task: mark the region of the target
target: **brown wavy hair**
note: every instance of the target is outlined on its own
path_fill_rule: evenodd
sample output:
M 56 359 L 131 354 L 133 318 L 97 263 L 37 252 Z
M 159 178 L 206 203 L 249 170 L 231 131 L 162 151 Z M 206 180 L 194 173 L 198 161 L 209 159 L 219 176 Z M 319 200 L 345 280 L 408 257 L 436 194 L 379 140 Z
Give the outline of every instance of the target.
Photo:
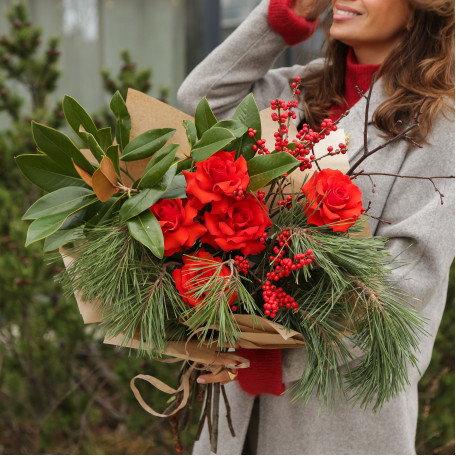
M 379 70 L 382 75 L 383 88 L 388 97 L 376 110 L 373 115 L 373 122 L 386 136 L 391 137 L 398 133 L 397 120 L 407 121 L 426 96 L 420 120 L 420 130 L 415 132 L 415 139 L 424 140 L 431 130 L 433 122 L 439 113 L 453 110 L 454 90 L 454 13 L 454 0 L 408 0 L 414 12 L 412 24 L 404 33 L 397 45 L 383 63 Z M 307 123 L 314 127 L 318 126 L 327 115 L 331 107 L 344 102 L 346 57 L 349 47 L 341 42 L 329 37 L 329 29 L 332 18 L 332 13 L 322 22 L 327 44 L 325 63 L 322 68 L 302 78 L 303 106 Z

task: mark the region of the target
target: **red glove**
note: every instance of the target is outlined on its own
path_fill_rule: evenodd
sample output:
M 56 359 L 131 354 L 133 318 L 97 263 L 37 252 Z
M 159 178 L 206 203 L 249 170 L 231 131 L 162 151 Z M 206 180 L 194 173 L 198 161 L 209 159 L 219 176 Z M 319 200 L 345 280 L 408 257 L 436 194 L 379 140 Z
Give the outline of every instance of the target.
M 275 31 L 282 35 L 288 45 L 293 46 L 309 38 L 315 31 L 318 27 L 319 23 L 319 18 L 314 21 L 309 21 L 298 15 L 293 11 L 292 6 L 294 0 L 270 0 L 268 12 L 268 17 L 270 25 Z
M 244 349 L 240 348 L 236 351 L 241 356 L 250 360 L 250 367 L 245 369 L 239 369 L 237 377 L 242 390 L 252 395 L 266 394 L 279 395 L 284 392 L 285 388 L 282 379 L 282 358 L 280 349 Z

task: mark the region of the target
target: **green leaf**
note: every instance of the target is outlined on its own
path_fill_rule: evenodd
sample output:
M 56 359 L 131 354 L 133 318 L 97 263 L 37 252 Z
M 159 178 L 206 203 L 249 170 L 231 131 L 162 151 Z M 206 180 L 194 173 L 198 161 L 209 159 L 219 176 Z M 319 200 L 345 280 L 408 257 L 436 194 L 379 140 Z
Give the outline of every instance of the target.
M 157 258 L 162 259 L 164 254 L 164 240 L 162 231 L 158 221 L 152 212 L 147 210 L 126 222 L 131 235 L 134 238 L 150 250 Z
M 132 161 L 146 158 L 151 156 L 158 150 L 165 145 L 165 143 L 175 134 L 175 129 L 167 128 L 162 129 L 155 129 L 147 131 L 136 137 L 124 148 L 120 159 L 123 161 Z
M 96 160 L 100 163 L 102 160 L 104 156 L 104 152 L 103 150 L 98 143 L 93 135 L 89 133 L 85 133 L 86 138 L 89 148 Z
M 60 247 L 70 242 L 74 241 L 83 237 L 83 230 L 79 227 L 67 230 L 61 230 L 57 231 L 46 238 L 44 244 L 44 252 L 47 252 L 58 249 Z
M 102 205 L 93 217 L 89 219 L 86 223 L 86 227 L 90 229 L 94 227 L 102 222 L 109 220 L 120 208 L 121 202 L 124 200 L 120 197 L 111 197 L 109 200 L 102 204 Z
M 239 121 L 235 120 L 225 120 L 218 122 L 211 128 L 224 128 L 230 131 L 231 131 L 235 138 L 240 138 L 248 131 L 248 127 Z
M 92 219 L 95 215 L 102 207 L 104 203 L 98 200 L 77 211 L 73 213 L 67 217 L 60 229 L 61 230 L 67 230 L 75 228 L 85 224 L 88 220 Z
M 65 187 L 45 195 L 36 201 L 27 211 L 23 217 L 24 220 L 31 219 L 37 219 L 56 213 L 68 213 L 68 215 L 98 200 L 92 189 L 90 189 L 79 187 Z
M 258 156 L 253 158 L 247 162 L 248 166 L 248 171 L 250 178 L 249 184 L 247 190 L 251 192 L 255 192 L 266 186 L 273 179 L 281 176 L 300 164 L 300 162 L 287 152 L 280 152 L 275 154 Z
M 183 174 L 176 175 L 164 194 L 161 197 L 161 199 L 166 199 L 185 198 L 187 197 L 186 190 L 187 185 L 185 177 Z
M 223 128 L 214 127 L 206 131 L 202 136 L 200 141 L 196 143 L 192 150 L 191 155 L 195 161 L 201 161 L 205 160 L 217 152 L 223 149 L 227 145 L 232 142 L 235 137 L 231 131 Z
M 35 220 L 31 223 L 27 232 L 26 243 L 25 245 L 26 247 L 32 243 L 45 238 L 51 235 L 60 229 L 68 215 L 63 213 L 57 213 Z
M 151 188 L 158 182 L 173 164 L 179 145 L 177 144 L 171 144 L 156 152 L 148 163 L 139 183 L 139 188 Z
M 261 137 L 261 120 L 258 107 L 252 94 L 248 94 L 243 100 L 236 109 L 232 117 L 232 120 L 236 120 L 243 124 L 248 128 L 253 128 L 251 129 L 257 130 L 258 137 Z
M 204 132 L 205 132 L 218 122 L 210 107 L 206 98 L 204 97 L 198 104 L 195 113 L 195 124 L 198 138 L 201 138 Z
M 80 167 L 89 173 L 93 173 L 94 168 L 88 160 L 84 156 L 69 137 L 59 131 L 33 121 L 32 124 L 32 133 L 38 149 L 46 154 L 60 166 L 66 169 L 74 169 L 72 160 Z
M 63 187 L 73 186 L 86 187 L 84 182 L 79 176 L 74 169 L 70 171 L 60 167 L 46 155 L 42 154 L 26 154 L 15 157 L 17 164 L 24 176 L 28 179 L 35 185 L 47 192 L 52 192 Z
M 187 137 L 190 147 L 193 147 L 197 140 L 197 132 L 195 124 L 192 121 L 188 120 L 183 120 L 183 124 L 186 130 Z
M 122 221 L 126 221 L 141 213 L 147 209 L 160 199 L 171 183 L 175 175 L 176 167 L 172 166 L 165 174 L 162 178 L 154 187 L 143 190 L 123 203 L 119 215 Z
M 125 148 L 129 142 L 130 136 L 131 124 L 131 120 L 126 104 L 118 90 L 114 95 L 111 100 L 110 107 L 116 118 L 116 138 L 117 142 L 120 146 L 121 150 Z
M 102 149 L 106 152 L 109 147 L 112 146 L 112 138 L 111 129 L 110 127 L 106 127 L 98 130 L 99 139 L 99 143 Z
M 114 168 L 118 176 L 120 176 L 119 153 L 119 146 L 117 145 L 112 145 L 107 148 L 106 152 L 106 156 L 112 161 Z
M 239 105 L 231 118 L 240 122 L 248 128 L 251 128 L 257 131 L 256 135 L 257 139 L 261 139 L 261 120 L 258 107 L 252 94 L 249 94 Z M 236 157 L 243 156 L 247 161 L 254 157 L 256 153 L 251 147 L 256 144 L 256 139 L 249 136 L 247 131 L 237 143 L 235 148 L 237 152 Z
M 75 99 L 69 96 L 65 96 L 63 100 L 63 110 L 68 123 L 73 130 L 81 139 L 85 140 L 84 136 L 80 130 L 81 125 L 86 132 L 92 134 L 97 141 L 99 141 L 99 136 L 98 131 L 92 119 L 88 113 L 83 109 Z
M 183 170 L 190 170 L 194 161 L 192 158 L 187 159 L 181 160 L 177 162 L 177 169 L 176 174 L 180 174 Z

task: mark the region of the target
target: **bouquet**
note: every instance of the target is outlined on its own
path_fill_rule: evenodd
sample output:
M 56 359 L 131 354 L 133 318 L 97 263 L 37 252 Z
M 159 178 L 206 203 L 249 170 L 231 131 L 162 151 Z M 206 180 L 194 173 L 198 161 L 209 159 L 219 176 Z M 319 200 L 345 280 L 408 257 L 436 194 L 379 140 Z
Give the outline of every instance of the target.
M 206 398 L 199 430 L 206 419 L 210 425 L 212 449 L 216 452 L 219 393 L 227 401 L 223 385 L 198 385 L 197 373 L 227 370 L 233 379 L 238 369 L 248 368 L 248 361 L 231 352 L 228 356 L 237 363 L 226 365 L 219 355 L 234 348 L 266 348 L 306 347 L 306 362 L 301 379 L 291 388 L 292 400 L 307 401 L 313 392 L 328 406 L 342 396 L 354 404 L 371 404 L 375 411 L 407 385 L 407 365 L 416 365 L 417 338 L 425 332 L 422 320 L 390 279 L 391 268 L 399 266 L 388 255 L 385 238 L 371 236 L 366 223 L 368 208 L 363 208 L 361 191 L 354 183 L 360 163 L 375 151 L 365 150 L 362 159 L 350 170 L 346 156 L 350 141 L 334 122 L 326 118 L 318 132 L 305 125 L 298 133 L 292 122 L 298 102 L 299 77 L 292 85 L 296 100 L 272 100 L 270 108 L 260 113 L 252 95 L 248 95 L 239 105 L 230 120 L 217 120 L 205 98 L 198 105 L 194 118 L 132 89 L 125 102 L 117 92 L 109 104 L 116 118 L 115 133 L 109 127 L 98 129 L 86 111 L 69 95 L 62 100 L 65 116 L 74 138 L 39 123 L 31 123 L 38 154 L 17 156 L 17 163 L 24 175 L 46 193 L 23 215 L 30 223 L 26 244 L 44 240 L 45 252 L 61 251 L 67 269 L 59 277 L 70 294 L 74 292 L 85 323 L 100 322 L 106 334 L 105 342 L 137 349 L 138 353 L 163 361 L 183 360 L 179 389 L 170 388 L 151 376 L 137 375 L 130 385 L 143 408 L 158 416 L 170 416 L 176 439 L 196 400 Z M 140 378 L 175 396 L 166 412 L 158 414 L 143 400 L 134 382 Z M 419 114 L 395 139 L 400 139 L 418 125 Z

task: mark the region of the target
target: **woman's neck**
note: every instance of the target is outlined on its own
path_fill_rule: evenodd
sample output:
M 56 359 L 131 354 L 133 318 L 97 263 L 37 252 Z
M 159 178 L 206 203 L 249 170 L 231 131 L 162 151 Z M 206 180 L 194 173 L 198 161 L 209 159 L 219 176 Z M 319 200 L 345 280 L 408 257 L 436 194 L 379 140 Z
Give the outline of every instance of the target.
M 352 48 L 355 56 L 358 63 L 362 65 L 381 65 L 391 51 L 391 49 L 387 49 L 382 47 L 381 45 L 376 47 L 359 45 L 360 46 L 353 46 Z

